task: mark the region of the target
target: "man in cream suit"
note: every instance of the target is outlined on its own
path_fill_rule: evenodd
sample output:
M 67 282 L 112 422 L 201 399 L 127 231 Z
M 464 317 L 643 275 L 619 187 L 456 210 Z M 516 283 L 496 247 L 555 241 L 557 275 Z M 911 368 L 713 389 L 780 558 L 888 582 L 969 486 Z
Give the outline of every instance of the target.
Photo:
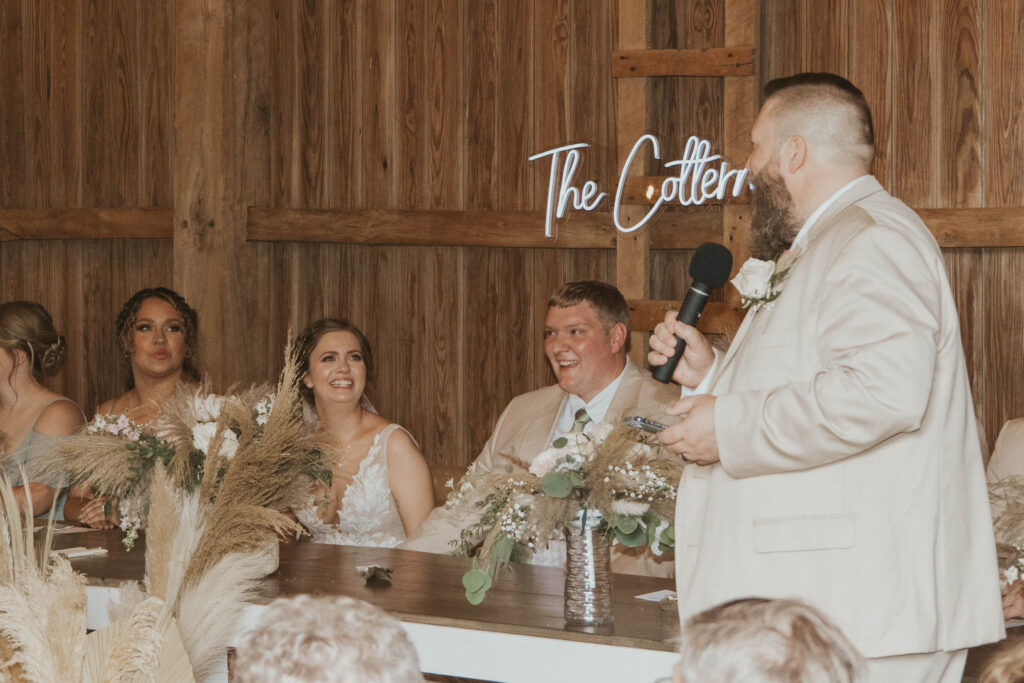
M 594 281 L 578 281 L 565 284 L 549 298 L 544 334 L 546 355 L 559 383 L 515 397 L 500 416 L 492 434 L 475 463 L 479 470 L 512 471 L 506 455 L 528 463 L 551 445 L 553 440 L 571 432 L 581 409 L 587 411 L 582 426 L 584 432 L 600 421 L 613 421 L 631 414 L 649 415 L 662 411 L 678 398 L 678 389 L 658 383 L 628 359 L 629 308 L 622 294 L 612 285 Z M 451 543 L 473 521 L 468 517 L 458 518 L 448 509 L 440 507 L 433 511 L 401 548 L 446 554 L 453 549 Z M 612 569 L 617 572 L 672 576 L 672 563 L 668 557 L 656 557 L 645 548 L 627 549 L 615 544 L 612 549 Z
M 763 108 L 752 129 L 753 150 L 747 164 L 756 187 L 751 250 L 760 260 L 779 260 L 773 281 L 744 283 L 751 306 L 727 353 L 718 358 L 698 331 L 666 317 L 652 340 L 651 365 L 663 363 L 679 335 L 688 345 L 673 378 L 684 387 L 684 398 L 668 412 L 687 416 L 659 436 L 675 452 L 703 467 L 686 467 L 680 486 L 676 525 L 677 585 L 683 619 L 719 602 L 746 596 L 799 597 L 827 613 L 869 660 L 869 681 L 960 681 L 967 648 L 1004 636 L 991 524 L 971 396 L 956 311 L 937 243 L 915 213 L 887 193 L 868 172 L 875 151 L 870 113 L 861 92 L 844 79 L 828 74 L 802 74 L 767 84 Z

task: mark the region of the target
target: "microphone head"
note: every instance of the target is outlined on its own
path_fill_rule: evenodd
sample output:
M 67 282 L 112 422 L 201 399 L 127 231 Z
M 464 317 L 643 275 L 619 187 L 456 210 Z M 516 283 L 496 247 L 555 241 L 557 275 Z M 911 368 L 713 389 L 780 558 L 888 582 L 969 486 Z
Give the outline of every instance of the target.
M 709 242 L 705 242 L 698 247 L 690 263 L 689 274 L 694 282 L 699 282 L 707 285 L 714 289 L 722 287 L 728 279 L 732 268 L 732 254 L 727 248 L 720 244 Z

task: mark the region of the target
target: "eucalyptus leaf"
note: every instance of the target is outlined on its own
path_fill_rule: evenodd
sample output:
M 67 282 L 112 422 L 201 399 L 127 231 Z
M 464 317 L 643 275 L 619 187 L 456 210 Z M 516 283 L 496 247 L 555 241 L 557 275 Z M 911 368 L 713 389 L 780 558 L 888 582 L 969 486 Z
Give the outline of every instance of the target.
M 634 517 L 616 514 L 614 517 L 614 524 L 616 529 L 626 535 L 633 534 L 639 525 L 638 520 Z
M 565 437 L 559 437 L 552 442 L 552 446 L 555 448 L 564 448 L 568 443 L 568 439 Z
M 506 565 L 510 562 L 512 553 L 515 543 L 511 537 L 502 535 L 498 538 L 493 545 L 491 551 L 492 563 L 498 563 Z
M 492 581 L 490 576 L 487 572 L 475 567 L 465 573 L 463 577 L 462 582 L 466 590 L 468 599 L 470 594 L 480 593 L 484 593 L 490 588 Z
M 615 535 L 620 544 L 626 547 L 639 547 L 645 544 L 647 537 L 645 530 L 638 525 L 633 532 L 628 534 L 624 533 L 618 528 L 615 529 Z
M 569 496 L 573 488 L 568 476 L 565 473 L 552 471 L 547 473 L 542 480 L 542 489 L 546 495 L 555 498 L 565 498 Z
M 473 605 L 479 605 L 483 600 L 486 594 L 486 590 L 482 590 L 472 593 L 466 590 L 466 598 L 469 603 Z

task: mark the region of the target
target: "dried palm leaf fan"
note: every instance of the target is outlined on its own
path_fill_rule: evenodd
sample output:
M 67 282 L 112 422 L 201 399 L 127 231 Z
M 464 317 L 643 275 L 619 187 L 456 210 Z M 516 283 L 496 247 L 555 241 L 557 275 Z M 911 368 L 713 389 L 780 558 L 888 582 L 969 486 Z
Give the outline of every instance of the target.
M 37 546 L 32 526 L 31 501 L 27 499 L 28 513 L 24 518 L 9 481 L 0 474 L 0 605 L 0 681 L 76 681 L 81 679 L 81 664 L 85 648 L 86 616 L 86 597 L 83 577 L 73 571 L 67 559 L 51 553 L 53 521 L 52 509 L 41 543 Z
M 163 683 L 194 683 L 192 666 L 171 611 L 163 601 L 157 598 L 148 598 L 137 607 L 131 617 L 119 620 L 88 635 L 84 663 L 82 683 L 148 683 L 152 681 Z
M 260 580 L 276 568 L 277 536 L 300 528 L 283 510 L 305 503 L 313 479 L 330 471 L 332 465 L 318 449 L 315 433 L 302 421 L 296 359 L 288 348 L 286 365 L 278 382 L 276 397 L 263 425 L 255 424 L 253 404 L 257 396 L 251 392 L 227 398 L 222 406 L 210 445 L 201 483 L 190 491 L 175 485 L 174 475 L 161 465 L 155 466 L 149 489 L 149 516 L 146 540 L 146 594 L 163 601 L 174 616 L 196 680 L 203 680 L 220 664 L 244 609 L 258 593 Z M 227 429 L 235 430 L 238 446 L 232 458 L 221 457 L 220 443 Z M 188 415 L 188 410 L 170 405 L 167 414 Z M 130 588 L 121 599 L 132 601 Z M 142 601 L 132 618 L 147 604 Z

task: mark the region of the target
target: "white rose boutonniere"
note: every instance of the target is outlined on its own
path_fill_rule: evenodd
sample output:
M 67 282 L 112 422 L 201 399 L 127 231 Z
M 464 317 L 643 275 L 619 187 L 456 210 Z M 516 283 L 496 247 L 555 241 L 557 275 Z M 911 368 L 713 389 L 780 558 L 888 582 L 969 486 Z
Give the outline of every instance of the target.
M 731 281 L 740 293 L 743 307 L 756 311 L 762 307 L 771 308 L 771 304 L 782 292 L 781 286 L 796 260 L 799 252 L 786 250 L 777 262 L 750 258 L 745 262 L 738 273 Z

